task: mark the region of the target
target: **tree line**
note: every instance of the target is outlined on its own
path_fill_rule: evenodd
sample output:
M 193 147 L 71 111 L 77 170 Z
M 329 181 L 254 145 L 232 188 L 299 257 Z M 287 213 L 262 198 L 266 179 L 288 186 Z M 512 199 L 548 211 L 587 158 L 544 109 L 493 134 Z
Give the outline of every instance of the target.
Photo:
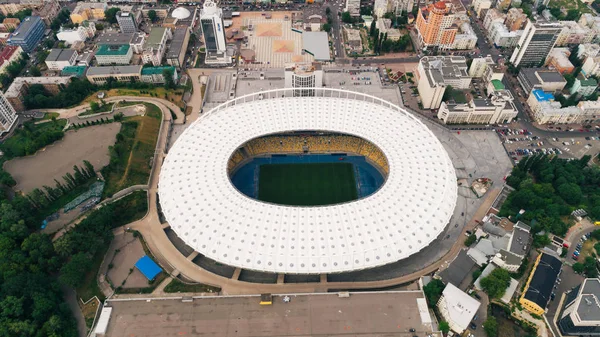
M 544 230 L 561 236 L 566 233 L 571 224 L 564 222 L 563 217 L 570 215 L 573 209 L 584 208 L 593 219 L 600 219 L 600 167 L 587 165 L 591 157 L 585 156 L 578 160 L 568 160 L 546 155 L 535 155 L 523 159 L 513 169 L 510 176 L 506 178 L 506 183 L 515 189 L 507 198 L 500 211 L 499 216 L 508 216 L 515 219 L 521 209 L 526 211 L 517 218 L 531 224 L 534 233 Z

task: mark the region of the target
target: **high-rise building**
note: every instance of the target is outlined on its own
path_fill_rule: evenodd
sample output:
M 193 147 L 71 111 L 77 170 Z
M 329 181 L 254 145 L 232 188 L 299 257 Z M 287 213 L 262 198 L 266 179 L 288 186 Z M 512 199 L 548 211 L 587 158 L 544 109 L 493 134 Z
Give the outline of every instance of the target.
M 17 28 L 10 36 L 7 42 L 9 45 L 20 46 L 24 52 L 29 53 L 33 51 L 33 50 L 42 39 L 46 28 L 44 23 L 39 16 L 29 16 L 24 19 Z
M 133 14 L 134 13 L 128 12 L 124 12 L 120 11 L 116 13 L 116 18 L 122 33 L 133 33 L 137 32 L 137 24 L 136 19 Z
M 400 15 L 403 13 L 411 13 L 413 9 L 414 5 L 414 1 L 412 0 L 393 0 L 392 4 L 392 8 L 394 11 L 396 15 Z
M 426 7 L 420 8 L 417 17 L 416 24 L 418 35 L 424 46 L 451 46 L 455 38 L 458 31 L 458 26 L 454 23 L 455 19 L 454 15 L 450 14 L 446 3 L 442 1 L 439 1 Z
M 563 302 L 564 306 L 560 309 L 561 311 L 560 318 L 557 323 L 559 328 L 564 335 L 573 335 L 600 336 L 600 279 L 596 278 L 588 278 L 583 281 L 583 283 L 567 293 Z
M 227 57 L 226 52 L 226 44 L 223 21 L 223 15 L 222 11 L 213 0 L 208 0 L 204 3 L 200 18 L 202 31 L 205 43 L 206 53 L 206 57 L 205 62 L 217 64 L 230 63 L 230 57 Z
M 541 19 L 534 23 L 529 19 L 523 33 L 509 61 L 515 66 L 530 67 L 534 67 L 542 65 L 545 61 L 549 53 L 554 46 L 558 37 L 562 30 L 562 25 L 557 22 L 549 22 Z
M 10 130 L 17 120 L 17 115 L 15 110 L 8 100 L 7 100 L 4 95 L 0 90 L 0 135 Z

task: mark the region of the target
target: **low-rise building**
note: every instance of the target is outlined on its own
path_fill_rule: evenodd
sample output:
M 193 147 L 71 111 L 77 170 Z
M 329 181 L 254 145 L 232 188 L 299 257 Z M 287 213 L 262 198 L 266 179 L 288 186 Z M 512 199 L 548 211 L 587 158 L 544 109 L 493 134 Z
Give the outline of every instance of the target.
M 153 27 L 147 39 L 142 56 L 143 63 L 147 64 L 151 63 L 155 66 L 161 65 L 166 49 L 166 44 L 172 37 L 171 29 L 162 27 Z
M 491 93 L 490 98 L 476 99 L 472 99 L 467 103 L 463 104 L 442 102 L 438 112 L 437 117 L 442 120 L 445 124 L 503 124 L 510 123 L 516 117 L 518 112 L 514 104 L 514 100 L 509 91 L 496 91 Z
M 491 0 L 474 0 L 472 3 L 473 8 L 475 13 L 476 13 L 477 17 L 481 18 L 484 12 L 485 11 L 491 8 L 493 4 Z
M 44 77 L 19 77 L 15 78 L 10 86 L 6 91 L 4 95 L 17 112 L 21 112 L 25 110 L 24 102 L 24 98 L 27 94 L 31 85 L 38 84 L 43 86 L 46 91 L 53 95 L 57 94 L 61 91 L 70 83 L 71 79 L 70 77 L 54 76 L 46 76 Z
M 462 334 L 466 330 L 476 314 L 479 307 L 481 305 L 479 301 L 462 291 L 452 284 L 448 283 L 444 290 L 437 304 L 438 309 L 442 317 L 449 325 L 451 331 L 458 334 Z
M 582 65 L 581 69 L 581 73 L 586 76 L 599 76 L 600 74 L 600 56 L 597 56 L 593 57 L 586 57 L 585 60 Z
M 7 42 L 9 45 L 20 46 L 24 52 L 28 53 L 32 52 L 42 39 L 46 28 L 40 17 L 34 16 L 27 16 L 20 24 L 17 28 L 10 36 Z
M 306 63 L 290 64 L 285 67 L 284 74 L 285 83 L 284 88 L 298 88 L 294 92 L 294 96 L 314 96 L 314 88 L 318 88 L 323 86 L 323 71 L 320 63 Z
M 570 291 L 566 295 L 563 302 L 563 306 L 559 308 L 560 312 L 559 318 L 557 324 L 562 334 L 566 336 L 600 336 L 600 279 L 596 278 L 588 278 L 583 281 L 583 283 Z
M 17 120 L 17 114 L 15 110 L 9 101 L 5 98 L 4 94 L 0 90 L 0 136 L 4 133 L 9 132 L 15 124 Z
M 523 68 L 519 73 L 517 79 L 523 90 L 523 91 L 528 93 L 535 89 L 539 89 L 546 92 L 553 92 L 562 91 L 565 87 L 567 83 L 561 73 L 555 70 L 550 70 L 542 68 Z
M 478 38 L 470 24 L 467 22 L 463 22 L 459 25 L 459 29 L 455 36 L 454 40 L 449 49 L 458 50 L 467 50 L 474 49 L 476 45 Z
M 78 55 L 75 50 L 67 49 L 52 49 L 46 58 L 45 63 L 49 70 L 61 70 L 65 67 L 74 65 Z
M 590 96 L 596 91 L 598 87 L 598 83 L 596 79 L 589 77 L 589 78 L 580 73 L 575 80 L 570 90 L 570 94 L 578 94 L 584 97 Z
M 141 54 L 143 51 L 144 46 L 146 37 L 144 33 L 142 32 L 138 32 L 136 33 L 135 33 L 130 43 L 134 53 L 137 54 Z
M 83 21 L 78 27 L 66 29 L 62 27 L 57 34 L 57 39 L 60 41 L 64 41 L 67 45 L 71 45 L 80 42 L 84 42 L 89 38 L 93 38 L 96 33 L 95 23 L 88 21 Z
M 75 24 L 81 23 L 87 20 L 105 20 L 105 12 L 108 8 L 107 3 L 105 2 L 78 2 L 76 6 L 70 15 L 71 21 Z
M 62 8 L 57 0 L 45 0 L 43 5 L 38 7 L 34 10 L 32 14 L 41 18 L 48 27 L 50 26 L 52 22 L 58 15 L 58 14 Z
M 117 81 L 124 82 L 139 81 L 141 78 L 141 73 L 142 65 L 126 65 L 124 66 L 104 66 L 90 67 L 86 74 L 87 79 L 92 83 L 97 84 L 104 84 L 111 78 Z
M 83 78 L 87 69 L 87 65 L 79 65 L 75 66 L 67 66 L 63 68 L 61 72 L 61 76 L 67 76 L 72 77 Z
M 506 14 L 505 14 L 501 11 L 495 8 L 491 8 L 493 9 L 488 10 L 484 18 L 483 25 L 486 31 L 489 31 L 493 23 L 499 23 L 504 24 L 504 23 L 506 19 Z
M 466 59 L 461 56 L 454 56 L 450 57 L 438 56 L 434 57 L 424 56 L 420 61 L 416 72 L 417 78 L 417 87 L 422 103 L 424 109 L 438 109 L 447 86 L 451 86 L 456 89 L 468 89 L 472 80 L 467 71 Z
M 186 27 L 182 27 L 180 28 L 176 28 L 173 33 L 173 37 L 166 53 L 165 57 L 168 64 L 179 68 L 183 67 L 186 53 L 188 47 L 190 36 L 190 30 Z
M 165 70 L 172 72 L 173 76 L 172 77 L 173 81 L 176 83 L 178 79 L 178 74 L 176 68 L 173 66 L 161 66 L 157 67 L 146 67 L 142 68 L 141 73 L 141 81 L 144 82 L 158 84 L 165 83 L 165 79 L 164 76 Z
M 13 62 L 18 61 L 21 57 L 23 50 L 18 46 L 5 46 L 0 52 L 0 74 L 5 72 L 7 66 Z
M 490 66 L 494 65 L 496 63 L 495 62 L 490 55 L 486 57 L 481 57 L 475 58 L 473 59 L 468 72 L 469 76 L 473 77 L 474 78 L 479 78 L 483 77 L 485 70 Z
M 562 263 L 559 258 L 545 253 L 541 253 L 536 260 L 530 275 L 526 283 L 519 301 L 523 308 L 531 313 L 538 315 L 543 315 L 549 302 L 554 286 L 562 267 Z
M 97 41 L 96 39 L 96 44 L 101 45 L 99 44 L 106 45 L 117 45 L 130 44 L 135 34 L 133 33 L 121 33 L 114 31 L 106 31 L 97 37 Z
M 383 18 L 378 18 L 376 22 L 376 27 L 381 33 L 386 34 L 387 34 L 387 38 L 390 40 L 395 41 L 399 40 L 403 35 L 399 30 L 393 27 L 391 19 Z
M 493 22 L 489 30 L 487 35 L 489 40 L 497 47 L 511 48 L 516 46 L 522 35 L 524 31 L 522 30 L 511 31 L 506 27 L 504 23 L 498 22 Z
M 133 56 L 133 51 L 129 44 L 117 45 L 99 45 L 98 49 L 95 54 L 96 62 L 97 60 L 98 65 L 126 65 L 130 63 Z
M 546 61 L 546 65 L 555 69 L 560 73 L 564 75 L 565 74 L 571 74 L 574 70 L 574 65 L 570 62 L 569 57 L 572 54 L 568 48 L 553 48 L 551 52 L 550 52 Z
M 346 33 L 346 38 L 347 36 L 346 43 L 348 43 L 352 49 L 357 49 L 361 48 L 362 44 L 362 40 L 360 35 L 360 31 L 358 29 L 354 29 L 345 27 L 343 27 Z
M 21 21 L 17 18 L 5 18 L 2 22 L 3 31 L 10 32 L 10 31 L 14 31 L 19 25 Z
M 583 60 L 584 60 L 588 57 L 592 57 L 593 58 L 599 55 L 600 53 L 600 46 L 596 43 L 588 43 L 586 44 L 580 44 L 578 47 L 577 51 L 577 55 L 578 59 Z

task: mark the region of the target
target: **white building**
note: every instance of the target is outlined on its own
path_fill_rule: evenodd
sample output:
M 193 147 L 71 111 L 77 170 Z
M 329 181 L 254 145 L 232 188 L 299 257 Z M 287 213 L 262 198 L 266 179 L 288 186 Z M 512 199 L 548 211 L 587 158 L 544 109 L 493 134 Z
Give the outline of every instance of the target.
M 577 57 L 582 60 L 585 60 L 586 57 L 595 57 L 599 55 L 600 51 L 600 45 L 599 45 L 595 43 L 589 43 L 585 44 L 580 44 L 578 47 L 577 53 Z
M 497 22 L 503 24 L 504 24 L 507 15 L 495 8 L 488 10 L 485 17 L 484 18 L 483 25 L 486 31 L 490 31 L 489 30 L 492 24 Z
M 376 22 L 376 28 L 379 29 L 380 33 L 382 33 L 387 34 L 387 38 L 390 40 L 395 41 L 399 40 L 400 38 L 403 34 L 402 35 L 399 29 L 393 28 L 391 19 L 383 18 L 378 18 Z
M 10 130 L 17 121 L 17 115 L 15 110 L 8 100 L 7 100 L 4 95 L 0 90 L 0 134 L 10 131 Z
M 522 30 L 511 31 L 506 27 L 504 23 L 498 22 L 493 22 L 487 32 L 488 39 L 496 46 L 499 47 L 511 48 L 517 46 L 518 43 L 524 31 Z
M 285 81 L 285 88 L 318 88 L 323 86 L 323 71 L 320 63 L 313 63 L 311 64 L 293 64 L 286 66 L 284 73 Z M 294 96 L 314 96 L 314 90 L 308 89 L 301 89 L 294 91 Z
M 351 16 L 356 17 L 360 16 L 360 0 L 346 0 L 346 4 L 344 10 L 344 11 L 349 12 Z
M 167 41 L 171 39 L 172 37 L 171 29 L 163 27 L 153 27 L 145 43 L 144 50 L 142 54 L 142 59 L 144 64 L 151 63 L 155 66 L 160 66 L 166 50 Z
M 76 42 L 80 41 L 84 42 L 89 38 L 95 37 L 96 31 L 95 24 L 88 21 L 85 21 L 76 28 L 69 29 L 65 29 L 61 28 L 59 32 L 56 34 L 59 41 L 64 41 L 68 46 Z
M 45 63 L 49 70 L 56 71 L 61 70 L 65 67 L 74 65 L 78 56 L 77 52 L 75 50 L 67 49 L 52 49 L 46 58 Z
M 373 8 L 373 12 L 378 18 L 382 18 L 389 10 L 390 12 L 388 0 L 375 0 Z
M 491 93 L 490 98 L 480 99 L 473 99 L 469 102 L 464 104 L 459 104 L 442 102 L 437 117 L 447 124 L 503 124 L 510 123 L 516 117 L 518 112 L 513 102 L 513 98 L 509 91 L 503 90 L 501 91 L 495 91 Z
M 476 78 L 480 78 L 483 77 L 485 70 L 488 66 L 489 65 L 494 65 L 495 63 L 491 56 L 486 56 L 488 57 L 481 57 L 475 58 L 473 59 L 470 67 L 468 72 L 469 76 Z
M 205 63 L 212 64 L 226 64 L 231 63 L 231 58 L 226 55 L 226 42 L 222 15 L 222 9 L 218 7 L 216 3 L 212 0 L 208 0 L 204 3 L 200 18 L 201 26 L 205 43 L 206 55 Z
M 392 6 L 395 14 L 397 15 L 401 15 L 403 13 L 411 13 L 414 7 L 414 0 L 392 0 L 393 2 Z
M 417 71 L 417 86 L 422 105 L 424 109 L 436 109 L 440 106 L 446 87 L 449 85 L 456 89 L 465 89 L 469 88 L 471 82 L 471 78 L 468 74 L 467 69 L 466 60 L 463 56 L 442 57 L 444 56 L 432 57 L 427 56 L 420 59 Z
M 596 43 L 600 42 L 600 17 L 596 16 L 593 15 L 589 13 L 584 13 L 580 18 L 578 22 L 582 25 L 591 29 L 596 33 L 596 37 L 593 42 Z
M 527 101 L 532 113 L 533 117 L 536 122 L 540 124 L 584 124 L 597 123 L 600 119 L 600 101 L 585 101 L 581 102 L 576 106 L 565 107 L 563 108 L 559 102 L 555 101 L 553 96 L 540 90 L 533 90 Z
M 101 44 L 95 53 L 95 57 L 98 65 L 127 65 L 131 62 L 133 55 L 133 50 L 129 44 L 117 45 L 109 45 Z
M 478 39 L 471 26 L 468 22 L 462 22 L 460 26 L 459 32 L 455 36 L 454 41 L 450 49 L 461 50 L 467 50 L 474 49 L 476 45 Z
M 584 26 L 577 22 L 573 21 L 560 21 L 563 27 L 557 38 L 556 42 L 556 46 L 560 47 L 569 45 L 591 43 L 595 38 L 597 34 L 595 31 L 588 27 Z
M 491 8 L 493 4 L 491 0 L 475 0 L 471 3 L 474 8 L 474 10 L 478 17 L 481 17 L 483 11 Z
M 443 292 L 437 304 L 437 306 L 443 318 L 449 325 L 451 331 L 461 335 L 468 327 L 480 306 L 480 302 L 462 291 L 451 283 L 448 283 Z
M 581 73 L 587 76 L 599 76 L 600 74 L 600 57 L 587 57 L 583 63 L 581 69 Z
M 143 53 L 145 43 L 146 39 L 145 33 L 141 32 L 138 32 L 133 35 L 132 41 L 131 39 L 130 45 L 132 49 L 134 54 L 139 54 Z

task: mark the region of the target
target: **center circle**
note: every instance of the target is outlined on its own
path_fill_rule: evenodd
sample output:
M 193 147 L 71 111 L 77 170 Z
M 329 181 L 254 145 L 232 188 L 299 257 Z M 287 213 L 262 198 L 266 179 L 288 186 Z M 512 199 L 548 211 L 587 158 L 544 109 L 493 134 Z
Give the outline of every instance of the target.
M 249 140 L 236 149 L 229 158 L 227 169 L 232 183 L 238 191 L 251 198 L 265 202 L 283 205 L 298 206 L 323 206 L 344 203 L 367 197 L 376 192 L 383 184 L 389 172 L 389 165 L 386 156 L 375 144 L 361 137 L 337 132 L 304 130 L 266 135 Z

